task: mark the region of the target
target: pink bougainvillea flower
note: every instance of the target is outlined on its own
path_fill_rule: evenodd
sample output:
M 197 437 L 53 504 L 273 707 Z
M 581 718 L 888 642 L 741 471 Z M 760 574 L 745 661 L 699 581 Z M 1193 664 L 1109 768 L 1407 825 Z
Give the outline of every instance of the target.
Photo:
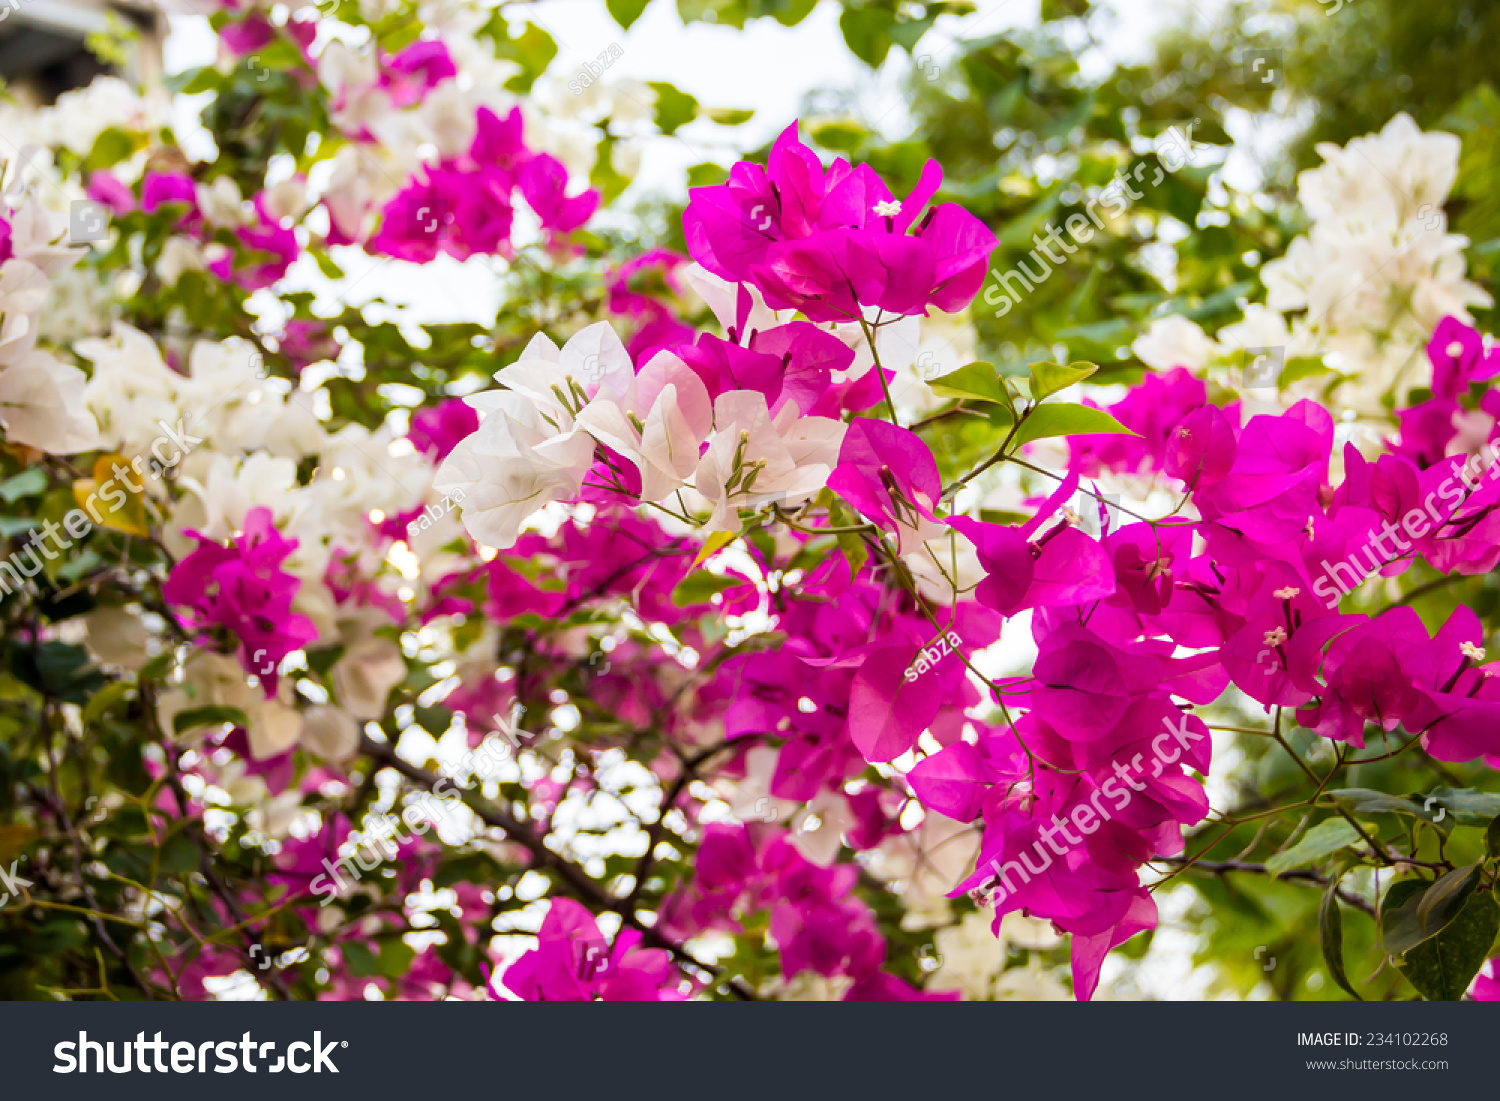
M 100 169 L 90 173 L 87 194 L 89 198 L 109 208 L 112 214 L 118 216 L 127 214 L 137 209 L 137 203 L 129 187 L 108 171 Z
M 451 399 L 438 405 L 422 408 L 413 415 L 408 436 L 414 446 L 436 462 L 444 460 L 458 443 L 478 429 L 480 421 L 477 411 L 461 399 Z
M 1214 406 L 1204 404 L 1186 414 L 1170 431 L 1162 456 L 1162 470 L 1194 489 L 1206 489 L 1222 480 L 1233 467 L 1237 448 L 1236 432 L 1223 411 Z
M 1008 617 L 1038 605 L 1069 605 L 1104 599 L 1116 592 L 1116 581 L 1110 556 L 1099 542 L 1069 524 L 1058 525 L 1032 543 L 1021 528 L 986 523 L 965 517 L 953 517 L 948 523 L 974 545 L 987 576 L 975 591 L 976 600 Z
M 257 219 L 253 225 L 236 227 L 234 232 L 244 253 L 251 263 L 238 264 L 234 253 L 226 253 L 209 265 L 209 269 L 220 279 L 236 282 L 247 291 L 252 292 L 268 287 L 283 277 L 301 252 L 293 229 L 283 225 L 266 209 L 265 194 L 261 192 L 254 201 Z M 270 257 L 263 262 L 253 262 L 258 254 Z
M 441 83 L 456 76 L 458 70 L 442 40 L 430 39 L 413 42 L 395 55 L 384 59 L 381 69 L 380 84 L 388 90 L 393 106 L 404 107 L 419 103 L 425 98 L 427 92 Z
M 934 676 L 907 677 L 906 673 L 915 660 L 920 647 L 912 643 L 878 648 L 865 659 L 851 685 L 849 707 L 849 733 L 856 746 L 870 762 L 887 762 L 908 751 L 936 716 L 941 703 L 941 686 Z
M 942 489 L 935 458 L 926 444 L 915 433 L 882 420 L 856 418 L 849 426 L 840 449 L 838 464 L 827 484 L 865 516 L 898 536 L 898 547 L 905 551 L 943 533 L 935 511 Z
M 774 143 L 766 169 L 740 162 L 723 185 L 693 189 L 684 224 L 690 254 L 709 271 L 725 280 L 755 284 L 773 309 L 799 309 L 815 322 L 858 319 L 864 306 L 899 314 L 919 314 L 932 307 L 951 312 L 967 304 L 981 286 L 988 258 L 998 241 L 984 224 L 955 204 L 942 204 L 920 216 L 942 181 L 941 167 L 929 160 L 913 193 L 899 203 L 871 168 L 839 160 L 826 171 L 815 154 L 798 140 L 795 122 Z
M 292 319 L 287 322 L 279 339 L 278 351 L 289 359 L 299 371 L 312 363 L 337 359 L 342 347 L 324 322 L 310 319 Z
M 142 187 L 141 209 L 149 215 L 169 204 L 187 206 L 187 212 L 179 216 L 176 228 L 182 232 L 193 232 L 202 225 L 202 217 L 198 203 L 196 185 L 190 176 L 180 173 L 167 173 L 147 172 L 143 178 Z
M 681 978 L 667 950 L 639 948 L 643 933 L 630 929 L 622 930 L 610 945 L 587 908 L 569 898 L 554 898 L 538 934 L 538 946 L 524 954 L 506 969 L 501 979 L 505 988 L 524 1001 L 646 1001 L 679 1000 L 682 996 L 677 987 Z
M 301 581 L 281 568 L 281 563 L 297 548 L 297 539 L 286 539 L 275 529 L 270 509 L 254 508 L 245 516 L 244 529 L 227 547 L 192 531 L 187 532 L 200 546 L 175 566 L 162 589 L 167 602 L 187 609 L 184 625 L 201 633 L 217 627 L 238 643 L 238 653 L 242 666 L 259 677 L 268 699 L 275 695 L 278 664 L 289 654 L 318 638 L 316 628 L 308 618 L 290 610 Z
M 1453 317 L 1445 317 L 1437 326 L 1427 346 L 1427 354 L 1433 369 L 1432 392 L 1435 398 L 1452 399 L 1467 393 L 1470 383 L 1489 380 L 1500 373 L 1500 350 L 1490 345 L 1477 330 Z
M 567 173 L 561 162 L 548 154 L 538 153 L 531 157 L 519 171 L 518 183 L 523 197 L 539 218 L 544 229 L 559 234 L 569 233 L 581 227 L 597 210 L 602 198 L 600 191 L 589 188 L 572 197 L 567 196 Z
M 502 118 L 487 107 L 480 107 L 476 113 L 476 133 L 469 151 L 469 157 L 474 164 L 513 173 L 531 157 L 531 152 L 524 144 L 524 122 L 520 107 L 515 107 Z
M 1204 406 L 1207 400 L 1206 384 L 1181 367 L 1158 374 L 1150 373 L 1120 401 L 1107 407 L 1107 411 L 1136 435 L 1111 434 L 1074 436 L 1069 441 L 1073 467 L 1086 477 L 1096 477 L 1103 469 L 1125 474 L 1161 470 L 1170 455 L 1180 469 L 1194 453 L 1175 454 L 1172 445 L 1173 433 L 1185 417 Z M 1217 442 L 1213 456 L 1201 455 L 1214 464 L 1221 462 L 1222 442 Z M 1204 436 L 1205 445 L 1222 437 Z M 1206 431 L 1212 425 L 1199 425 L 1199 431 Z

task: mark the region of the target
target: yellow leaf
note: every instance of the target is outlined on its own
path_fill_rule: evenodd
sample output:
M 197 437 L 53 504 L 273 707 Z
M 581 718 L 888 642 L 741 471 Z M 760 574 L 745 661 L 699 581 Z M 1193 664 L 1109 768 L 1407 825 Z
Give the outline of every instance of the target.
M 95 463 L 92 478 L 78 479 L 72 486 L 74 497 L 80 507 L 103 526 L 141 537 L 149 536 L 144 494 L 144 483 L 122 455 L 102 455 Z
M 738 533 L 727 531 L 717 531 L 711 533 L 694 561 L 693 566 L 695 568 L 702 564 L 705 560 L 738 538 Z
M 23 825 L 0 826 L 0 861 L 8 862 L 19 854 L 36 836 L 37 832 L 33 827 Z

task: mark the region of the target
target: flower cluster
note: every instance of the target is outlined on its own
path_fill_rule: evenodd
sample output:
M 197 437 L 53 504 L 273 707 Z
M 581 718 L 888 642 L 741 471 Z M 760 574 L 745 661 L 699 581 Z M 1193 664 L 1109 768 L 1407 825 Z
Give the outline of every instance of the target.
M 64 246 L 47 213 L 33 199 L 8 217 L 0 217 L 0 422 L 8 441 L 54 454 L 70 454 L 90 450 L 98 445 L 96 425 L 83 409 L 82 397 L 88 379 L 78 368 L 60 361 L 38 343 L 41 313 L 51 290 L 51 280 L 78 260 L 81 252 Z
M 187 625 L 198 632 L 218 627 L 238 643 L 238 654 L 246 670 L 263 678 L 268 698 L 276 692 L 276 668 L 286 656 L 317 637 L 311 620 L 290 611 L 299 580 L 281 570 L 281 564 L 296 547 L 296 540 L 287 540 L 273 527 L 271 510 L 257 507 L 247 513 L 244 530 L 227 548 L 194 532 L 186 533 L 199 541 L 199 547 L 175 566 L 162 591 L 168 602 L 190 609 Z
M 1284 256 L 1267 261 L 1262 271 L 1267 302 L 1247 308 L 1243 320 L 1221 330 L 1215 343 L 1194 324 L 1179 317 L 1163 318 L 1135 348 L 1147 364 L 1162 369 L 1183 366 L 1199 369 L 1249 353 L 1273 356 L 1277 369 L 1297 359 L 1311 360 L 1324 369 L 1285 385 L 1290 400 L 1313 395 L 1332 378 L 1336 409 L 1383 419 L 1387 408 L 1380 399 L 1390 393 L 1400 405 L 1413 390 L 1429 386 L 1427 362 L 1418 352 L 1445 316 L 1472 324 L 1469 308 L 1491 306 L 1491 295 L 1466 278 L 1465 238 L 1449 232 L 1444 205 L 1458 174 L 1460 142 L 1453 134 L 1423 133 L 1409 117 L 1401 113 L 1381 131 L 1340 146 L 1319 145 L 1325 164 L 1298 177 L 1299 199 L 1312 224 L 1309 233 L 1294 240 Z M 1240 379 L 1246 399 L 1265 401 L 1281 387 L 1279 379 Z
M 222 55 L 189 86 L 211 96 L 219 159 L 193 161 L 139 100 L 110 105 L 86 142 L 60 133 L 94 98 L 65 99 L 29 121 L 71 200 L 87 197 L 111 218 L 71 300 L 60 277 L 83 256 L 34 192 L 0 212 L 0 538 L 25 546 L 32 569 L 4 573 L 0 692 L 37 727 L 61 786 L 27 813 L 73 827 L 61 860 L 50 827 L 26 842 L 64 905 L 44 915 L 56 944 L 76 941 L 79 910 L 129 913 L 130 952 L 89 951 L 55 988 L 130 981 L 147 995 L 215 996 L 239 974 L 288 996 L 555 1000 L 1052 998 L 1110 992 L 1110 951 L 1169 920 L 1177 879 L 1326 862 L 1334 909 L 1348 893 L 1377 911 L 1388 944 L 1403 945 L 1397 888 L 1488 898 L 1496 867 L 1467 834 L 1500 810 L 1476 785 L 1500 762 L 1500 695 L 1480 605 L 1432 599 L 1500 564 L 1499 353 L 1466 311 L 1482 303 L 1440 209 L 1454 181 L 1455 143 L 1397 118 L 1383 134 L 1332 149 L 1299 186 L 1313 228 L 1263 271 L 1268 300 L 1211 339 L 1184 319 L 1159 320 L 1135 347 L 1147 369 L 1109 392 L 1091 364 L 1032 363 L 1023 375 L 985 363 L 964 313 L 981 289 L 997 233 L 951 199 L 934 160 L 893 188 L 871 165 L 824 159 L 793 124 L 723 183 L 690 189 L 678 237 L 621 256 L 624 234 L 579 232 L 624 188 L 632 141 L 650 125 L 671 134 L 691 97 L 589 72 L 568 98 L 517 43 L 541 30 L 460 4 L 423 4 L 420 36 L 391 25 L 388 0 L 369 0 L 320 21 L 297 9 L 231 6 L 214 17 Z M 495 315 L 416 328 L 404 310 L 328 303 L 301 282 L 395 259 L 497 276 Z M 1273 402 L 1214 372 L 1268 346 L 1301 363 Z M 1457 826 L 1402 795 L 1432 774 Z M 101 785 L 108 830 L 61 804 Z M 1270 778 L 1243 820 L 1233 799 L 1253 766 Z M 1282 789 L 1261 745 L 1290 754 L 1296 788 Z M 250 944 L 281 949 L 275 972 L 246 963 Z M 131 873 L 83 879 L 79 864 Z M 1347 786 L 1350 766 L 1383 790 Z

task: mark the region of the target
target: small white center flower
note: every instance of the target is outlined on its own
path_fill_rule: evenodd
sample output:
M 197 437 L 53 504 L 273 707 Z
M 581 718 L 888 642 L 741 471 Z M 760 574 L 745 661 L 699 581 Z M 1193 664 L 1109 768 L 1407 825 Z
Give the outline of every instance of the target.
M 1277 590 L 1272 593 L 1273 598 L 1284 601 L 1293 599 L 1300 594 L 1300 588 L 1289 586 L 1284 588 Z
M 1269 647 L 1277 647 L 1286 642 L 1289 636 L 1285 630 L 1280 627 L 1276 627 L 1266 633 L 1263 640 L 1264 644 Z
M 1446 350 L 1448 356 L 1455 358 L 1461 356 L 1464 350 L 1462 343 L 1455 341 L 1449 344 Z
M 1486 656 L 1486 650 L 1470 642 L 1465 641 L 1460 644 L 1460 650 L 1462 654 L 1476 662 L 1482 662 Z
M 894 217 L 900 214 L 902 208 L 899 200 L 894 200 L 890 201 L 880 201 L 875 204 L 873 210 L 875 214 L 880 217 Z

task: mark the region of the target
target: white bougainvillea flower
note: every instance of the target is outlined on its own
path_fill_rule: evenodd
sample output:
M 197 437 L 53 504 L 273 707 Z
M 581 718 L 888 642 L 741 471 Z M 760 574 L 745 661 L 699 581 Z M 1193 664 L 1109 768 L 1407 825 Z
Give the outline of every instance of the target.
M 84 249 L 66 244 L 61 231 L 54 227 L 52 218 L 33 195 L 11 216 L 11 247 L 13 257 L 36 267 L 47 277 L 59 275 L 70 268 L 84 255 Z
M 367 609 L 362 615 L 340 621 L 341 641 L 346 649 L 333 668 L 332 677 L 342 708 L 356 719 L 367 721 L 379 720 L 385 713 L 387 697 L 391 689 L 406 677 L 407 670 L 400 646 L 392 640 L 372 633 L 374 628 L 385 621 L 383 612 Z
M 236 656 L 195 649 L 187 661 L 181 684 L 162 693 L 157 697 L 157 718 L 162 730 L 176 735 L 179 741 L 192 741 L 217 725 L 218 721 L 186 725 L 178 731 L 174 721 L 179 714 L 212 706 L 236 708 L 244 714 L 251 755 L 258 760 L 282 754 L 298 743 L 302 729 L 302 715 L 289 704 L 292 691 L 290 678 L 282 678 L 276 697 L 267 700 L 261 687 L 250 684 Z
M 1215 344 L 1197 324 L 1180 315 L 1169 315 L 1153 322 L 1148 332 L 1135 340 L 1131 347 L 1140 361 L 1159 370 L 1168 370 L 1179 366 L 1197 370 L 1206 367 L 1216 354 Z
M 716 435 L 697 466 L 694 479 L 696 490 L 713 505 L 713 513 L 706 527 L 710 532 L 739 530 L 739 508 L 760 508 L 772 502 L 790 506 L 804 502 L 824 487 L 836 462 L 847 425 L 831 418 L 803 417 L 794 402 L 785 404 L 773 420 L 763 394 L 757 391 L 729 391 L 719 395 L 714 404 Z
M 39 268 L 24 260 L 12 258 L 0 266 L 0 364 L 13 361 L 34 348 L 39 333 L 38 314 L 47 300 L 50 288 L 49 281 Z
M 303 715 L 302 744 L 312 752 L 330 760 L 341 761 L 353 756 L 358 750 L 360 743 L 360 727 L 353 717 L 347 712 L 333 706 L 319 705 L 309 708 Z
M 75 351 L 93 363 L 93 373 L 84 392 L 85 401 L 97 420 L 104 446 L 130 456 L 144 452 L 161 433 L 160 422 L 174 424 L 192 409 L 192 381 L 166 365 L 154 340 L 138 330 L 122 323 L 115 324 L 109 338 L 77 341 Z
M 796 313 L 790 310 L 778 312 L 767 306 L 760 291 L 749 283 L 732 283 L 704 269 L 700 264 L 692 263 L 682 269 L 683 277 L 705 302 L 726 332 L 737 328 L 739 307 L 739 294 L 744 293 L 749 295 L 751 305 L 744 322 L 742 335 L 752 331 L 765 331 L 792 320 Z
M 459 443 L 439 468 L 433 484 L 437 492 L 463 496 L 461 519 L 468 533 L 483 544 L 502 550 L 515 544 L 522 523 L 549 503 L 576 496 L 593 461 L 595 443 L 589 435 L 573 427 L 569 417 L 565 429 L 547 418 L 532 400 L 516 392 L 489 392 L 470 401 L 484 416 L 479 429 Z
M 559 349 L 546 335 L 536 334 L 516 362 L 495 373 L 495 379 L 511 391 L 529 398 L 562 432 L 572 428 L 572 419 L 602 388 L 620 394 L 627 393 L 636 375 L 629 354 L 608 323 L 599 322 L 578 332 Z M 472 400 L 470 404 L 484 412 L 485 406 Z
M 87 378 L 79 368 L 60 363 L 45 351 L 31 350 L 0 371 L 0 420 L 9 442 L 23 444 L 51 454 L 70 454 L 99 447 L 98 428 L 83 402 Z
M 661 351 L 630 381 L 625 394 L 602 388 L 578 416 L 577 425 L 636 466 L 641 476 L 641 500 L 659 501 L 687 484 L 698 464 L 702 445 L 713 427 L 713 406 L 707 389 L 696 373 L 675 355 Z

